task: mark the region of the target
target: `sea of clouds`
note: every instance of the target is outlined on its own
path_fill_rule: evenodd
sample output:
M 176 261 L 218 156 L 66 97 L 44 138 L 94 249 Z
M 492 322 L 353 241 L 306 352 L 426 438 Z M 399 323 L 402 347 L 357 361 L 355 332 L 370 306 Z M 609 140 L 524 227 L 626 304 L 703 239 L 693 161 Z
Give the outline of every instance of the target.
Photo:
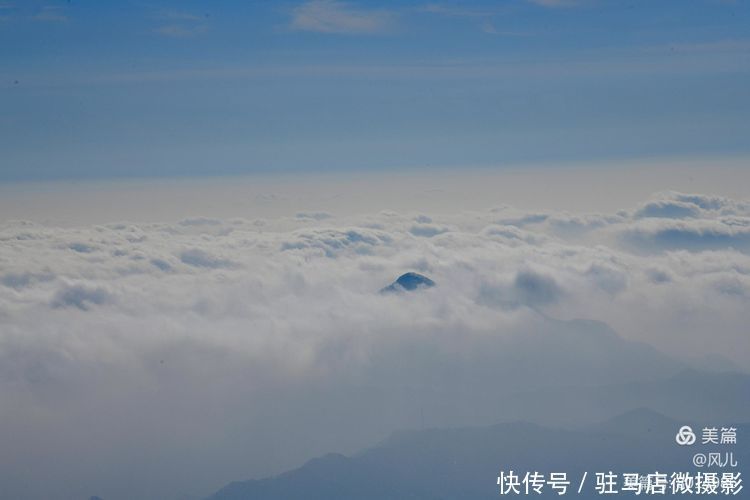
M 547 320 L 595 319 L 604 322 L 625 339 L 644 342 L 677 359 L 745 371 L 750 367 L 750 201 L 666 191 L 641 204 L 612 213 L 527 212 L 504 206 L 452 215 L 383 212 L 357 216 L 313 212 L 273 219 L 191 217 L 176 223 L 118 223 L 66 228 L 13 220 L 0 224 L 0 482 L 18 497 L 74 498 L 84 492 L 110 498 L 137 482 L 137 498 L 173 498 L 181 492 L 209 492 L 227 481 L 277 472 L 323 451 L 352 451 L 404 423 L 426 418 L 394 405 L 368 424 L 358 412 L 367 405 L 360 387 L 372 393 L 398 391 L 405 403 L 425 388 L 492 375 L 492 364 L 504 358 L 488 347 L 488 340 L 506 337 L 548 327 Z M 426 274 L 438 286 L 406 295 L 377 293 L 407 270 Z M 543 364 L 557 355 L 551 350 L 528 362 Z M 525 381 L 497 380 L 497 385 L 524 387 Z

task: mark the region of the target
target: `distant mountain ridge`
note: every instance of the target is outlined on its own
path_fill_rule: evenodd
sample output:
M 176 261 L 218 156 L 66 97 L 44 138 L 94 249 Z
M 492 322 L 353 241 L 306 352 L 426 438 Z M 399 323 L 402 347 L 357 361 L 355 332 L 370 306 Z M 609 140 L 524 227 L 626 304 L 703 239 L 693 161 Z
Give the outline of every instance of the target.
M 289 419 L 290 427 L 305 425 L 342 440 L 356 436 L 359 449 L 368 442 L 376 442 L 395 429 L 429 425 L 429 430 L 399 432 L 372 448 L 353 455 L 327 454 L 276 477 L 231 483 L 208 500 L 296 499 L 315 500 L 426 500 L 453 499 L 480 500 L 498 497 L 495 480 L 500 469 L 577 473 L 610 470 L 622 472 L 693 471 L 689 453 L 675 445 L 674 436 L 681 425 L 695 421 L 716 425 L 750 421 L 750 374 L 700 370 L 645 343 L 624 339 L 603 322 L 583 319 L 559 320 L 538 313 L 532 328 L 472 336 L 469 351 L 463 341 L 464 332 L 451 330 L 403 338 L 391 348 L 372 349 L 360 371 L 346 376 L 334 391 L 311 386 L 304 396 L 313 408 L 321 401 L 344 401 L 345 418 L 330 418 L 330 407 L 320 406 L 320 414 L 307 415 L 304 422 Z M 455 340 L 455 347 L 436 351 L 430 336 L 438 334 Z M 539 363 L 539 352 L 555 353 Z M 394 293 L 408 290 L 399 284 Z M 594 494 L 575 498 L 602 498 Z M 487 425 L 499 421 L 516 423 Z
M 473 428 L 433 429 L 397 432 L 380 444 L 351 457 L 338 454 L 330 454 L 311 460 L 301 467 L 272 478 L 231 483 L 206 500 L 341 500 L 354 498 L 366 500 L 429 500 L 448 499 L 487 500 L 498 497 L 496 478 L 500 470 L 517 472 L 567 472 L 575 485 L 584 471 L 592 476 L 596 472 L 662 472 L 693 471 L 691 450 L 676 445 L 674 437 L 679 427 L 686 424 L 645 408 L 630 411 L 601 423 L 577 430 L 546 427 L 520 422 Z M 594 489 L 593 476 L 583 494 L 575 497 L 583 499 L 602 498 Z M 748 459 L 748 445 L 733 448 L 740 463 Z M 557 493 L 548 492 L 541 498 L 558 498 Z M 740 429 L 750 429 L 747 424 L 739 424 Z

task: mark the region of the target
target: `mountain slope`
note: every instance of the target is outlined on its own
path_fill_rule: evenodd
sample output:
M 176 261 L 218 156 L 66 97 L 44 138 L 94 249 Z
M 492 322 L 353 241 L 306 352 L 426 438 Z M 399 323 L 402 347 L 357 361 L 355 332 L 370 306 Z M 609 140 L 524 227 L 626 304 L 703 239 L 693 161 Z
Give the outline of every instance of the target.
M 398 277 L 396 281 L 380 290 L 380 293 L 391 293 L 409 291 L 414 291 L 419 289 L 435 287 L 435 282 L 426 276 L 413 272 L 408 272 Z
M 498 498 L 496 479 L 500 470 L 522 472 L 567 472 L 575 485 L 584 470 L 590 473 L 590 481 L 581 498 L 597 498 L 593 482 L 594 472 L 651 472 L 692 471 L 690 449 L 677 446 L 674 441 L 676 430 L 684 424 L 647 410 L 643 409 L 627 413 L 604 423 L 579 430 L 564 430 L 523 423 L 509 423 L 485 427 L 398 432 L 378 446 L 351 457 L 333 454 L 312 460 L 300 468 L 272 478 L 231 483 L 208 500 L 345 499 L 433 500 L 461 498 L 471 500 Z M 741 463 L 748 458 L 748 446 L 737 446 L 735 455 Z

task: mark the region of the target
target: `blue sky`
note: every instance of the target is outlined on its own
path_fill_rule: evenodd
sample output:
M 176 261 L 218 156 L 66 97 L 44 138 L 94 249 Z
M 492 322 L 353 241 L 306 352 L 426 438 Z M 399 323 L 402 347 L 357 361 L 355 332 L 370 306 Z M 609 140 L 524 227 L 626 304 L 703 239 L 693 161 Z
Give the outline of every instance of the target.
M 252 2 L 230 1 L 199 2 L 127 1 L 13 2 L 0 2 L 0 180 L 197 176 L 266 172 L 379 170 L 438 166 L 452 168 L 547 163 L 601 162 L 646 157 L 745 156 L 750 148 L 750 13 L 747 2 L 712 0 L 512 0 L 492 2 Z

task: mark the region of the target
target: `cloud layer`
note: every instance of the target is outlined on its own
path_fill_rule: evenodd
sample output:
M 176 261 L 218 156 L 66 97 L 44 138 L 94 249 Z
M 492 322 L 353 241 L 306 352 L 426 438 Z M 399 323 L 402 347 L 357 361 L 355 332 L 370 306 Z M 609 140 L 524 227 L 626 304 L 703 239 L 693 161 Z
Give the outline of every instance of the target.
M 394 16 L 392 12 L 377 10 L 369 10 L 361 8 L 346 2 L 341 2 L 334 0 L 311 0 L 295 7 L 292 11 L 292 16 L 289 27 L 294 30 L 332 34 L 376 34 L 387 30 Z
M 231 479 L 275 472 L 323 451 L 352 451 L 419 417 L 414 402 L 422 398 L 434 425 L 493 420 L 492 405 L 477 405 L 490 388 L 503 395 L 559 383 L 590 384 L 592 370 L 613 383 L 666 374 L 671 369 L 708 356 L 746 371 L 750 366 L 750 339 L 747 335 L 750 293 L 750 204 L 742 200 L 669 192 L 615 213 L 580 214 L 520 211 L 508 206 L 447 216 L 386 211 L 355 217 L 313 212 L 269 220 L 189 218 L 176 223 L 122 223 L 64 228 L 14 220 L 0 225 L 0 393 L 1 483 L 21 497 L 63 498 L 95 494 L 114 499 L 137 477 L 139 498 L 170 498 L 182 484 L 188 492 L 209 491 Z M 415 293 L 382 295 L 376 292 L 407 270 L 420 272 L 435 280 L 437 287 Z M 655 346 L 665 354 L 621 342 L 605 325 L 570 322 L 580 317 L 610 324 L 621 337 Z M 59 468 L 54 455 L 73 450 L 82 460 Z M 380 397 L 385 403 L 371 422 L 365 414 Z M 35 481 L 40 470 L 51 479 L 45 485 Z M 453 403 L 439 406 L 448 393 Z

